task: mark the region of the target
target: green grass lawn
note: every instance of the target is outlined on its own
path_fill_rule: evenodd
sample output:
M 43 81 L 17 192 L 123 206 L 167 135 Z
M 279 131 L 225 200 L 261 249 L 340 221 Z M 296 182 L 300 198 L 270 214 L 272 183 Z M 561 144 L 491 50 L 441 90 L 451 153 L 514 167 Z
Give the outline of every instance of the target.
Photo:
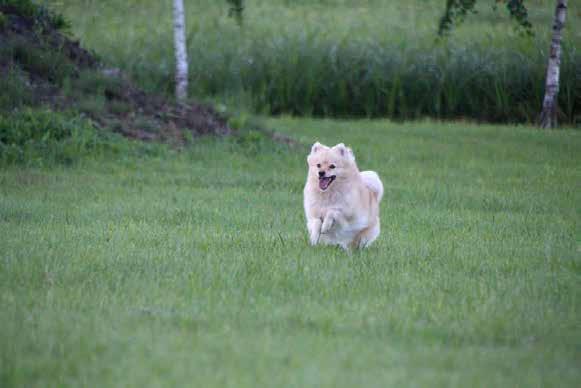
M 397 124 L 384 121 L 325 121 L 283 118 L 265 120 L 268 125 L 308 143 L 318 140 L 331 144 L 343 141 L 353 147 L 361 168 L 378 170 L 387 189 L 381 211 L 383 231 L 375 246 L 350 256 L 338 249 L 308 246 L 302 211 L 302 188 L 306 172 L 305 150 L 289 150 L 262 142 L 240 145 L 227 141 L 204 140 L 184 153 L 162 151 L 150 156 L 87 160 L 72 168 L 39 169 L 12 167 L 0 171 L 0 387 L 55 387 L 184 386 L 213 387 L 387 387 L 575 387 L 581 380 L 581 189 L 581 134 L 577 131 L 540 131 L 530 128 L 424 122 Z

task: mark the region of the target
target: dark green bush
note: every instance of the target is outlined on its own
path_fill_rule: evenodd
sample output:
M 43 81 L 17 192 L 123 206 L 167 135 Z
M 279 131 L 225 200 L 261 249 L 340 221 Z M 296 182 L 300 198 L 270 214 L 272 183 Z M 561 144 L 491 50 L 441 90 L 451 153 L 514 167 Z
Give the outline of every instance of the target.
M 67 79 L 63 86 L 64 92 L 70 97 L 74 97 L 75 98 L 84 96 L 88 94 L 98 96 L 111 98 L 112 97 L 123 95 L 123 84 L 116 78 L 107 76 L 101 72 L 90 69 L 79 71 L 78 76 Z
M 7 25 L 8 21 L 7 17 L 6 16 L 3 12 L 0 11 L 0 31 L 3 31 Z
M 26 109 L 9 113 L 0 114 L 0 165 L 15 164 L 38 165 L 55 163 L 62 164 L 70 164 L 91 153 L 99 152 L 103 147 L 105 143 L 92 123 L 82 117 L 59 113 L 48 110 L 40 110 Z
M 32 91 L 26 80 L 27 75 L 15 68 L 9 67 L 0 78 L 0 111 L 11 111 L 20 107 L 33 105 L 36 102 Z
M 55 83 L 60 84 L 67 78 L 74 76 L 77 70 L 75 64 L 65 55 L 61 52 L 49 46 L 33 45 L 24 38 L 18 37 L 9 41 L 1 50 L 1 55 L 20 65 L 22 69 L 34 75 Z
M 15 14 L 25 18 L 32 19 L 36 25 L 43 29 L 51 28 L 61 30 L 70 28 L 69 22 L 60 14 L 54 12 L 43 5 L 37 4 L 30 0 L 0 0 L 0 12 L 7 14 Z

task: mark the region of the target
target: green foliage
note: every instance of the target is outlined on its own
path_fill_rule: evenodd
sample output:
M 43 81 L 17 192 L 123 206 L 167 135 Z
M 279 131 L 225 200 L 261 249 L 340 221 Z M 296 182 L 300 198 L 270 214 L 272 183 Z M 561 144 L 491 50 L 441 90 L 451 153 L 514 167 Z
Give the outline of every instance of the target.
M 463 22 L 469 13 L 478 13 L 475 9 L 476 0 L 447 0 L 445 10 L 443 15 L 440 19 L 438 30 L 438 34 L 441 36 L 448 34 L 455 23 L 457 25 Z M 498 3 L 505 3 L 506 7 L 511 18 L 516 22 L 518 27 L 526 34 L 530 36 L 534 36 L 532 25 L 529 20 L 527 7 L 524 4 L 524 0 L 494 0 L 493 7 L 495 10 Z
M 504 0 L 505 3 L 511 17 L 515 20 L 517 24 L 525 33 L 529 35 L 533 35 L 532 25 L 529 20 L 528 11 L 524 4 L 524 0 Z M 502 0 L 496 0 L 498 2 Z
M 27 81 L 27 75 L 15 67 L 8 67 L 5 72 L 0 78 L 0 112 L 5 111 L 10 111 L 25 106 L 33 106 L 36 102 L 34 94 Z
M 228 387 L 253 388 L 272 387 L 331 388 L 375 387 L 486 388 L 542 387 L 577 388 L 581 379 L 579 364 L 581 301 L 579 244 L 581 191 L 578 187 L 581 158 L 581 133 L 577 131 L 540 131 L 529 127 L 484 126 L 462 123 L 314 120 L 281 118 L 266 123 L 305 142 L 346 143 L 353 147 L 361 169 L 377 169 L 387 189 L 381 209 L 382 234 L 369 250 L 349 255 L 336 248 L 308 246 L 302 209 L 302 192 L 306 171 L 305 152 L 263 150 L 253 156 L 228 140 L 198 139 L 188 151 L 175 154 L 168 150 L 140 159 L 123 152 L 116 157 L 79 164 L 70 168 L 37 169 L 18 166 L 0 170 L 0 384 L 4 387 Z
M 243 112 L 236 114 L 231 114 L 228 120 L 228 126 L 234 130 L 238 130 L 243 129 L 247 127 L 250 119 L 250 117 L 247 113 Z
M 239 26 L 242 26 L 243 22 L 244 0 L 227 0 L 227 4 L 228 3 L 230 7 L 228 13 L 230 17 L 234 17 L 236 20 Z
M 541 106 L 552 15 L 551 1 L 543 0 L 529 4 L 535 33 L 533 39 L 516 34 L 507 12 L 495 12 L 484 2 L 477 2 L 475 6 L 480 16 L 455 28 L 453 39 L 442 39 L 436 44 L 433 36 L 443 9 L 441 2 L 417 0 L 404 3 L 384 0 L 310 1 L 256 0 L 244 10 L 245 26 L 241 30 L 227 18 L 227 3 L 208 0 L 189 5 L 187 19 L 197 21 L 188 25 L 188 48 L 190 56 L 190 94 L 266 114 L 284 112 L 303 115 L 390 117 L 400 119 L 424 117 L 447 118 L 468 118 L 487 121 L 534 122 Z M 75 31 L 85 44 L 100 53 L 105 61 L 124 70 L 141 86 L 150 91 L 172 94 L 174 89 L 171 36 L 171 8 L 160 2 L 145 0 L 138 5 L 131 2 L 101 2 L 64 0 L 59 2 L 68 17 L 75 20 Z M 579 78 L 581 63 L 579 34 L 572 28 L 565 31 L 561 86 L 569 92 L 559 94 L 563 123 L 573 124 L 581 114 Z M 154 17 L 169 21 L 144 28 L 143 21 Z M 581 25 L 581 18 L 572 13 L 570 26 Z
M 438 30 L 438 35 L 443 35 L 447 33 L 455 22 L 457 24 L 463 21 L 468 13 L 476 13 L 474 7 L 476 3 L 476 0 L 447 0 L 445 10 L 443 15 L 440 19 Z
M 276 114 L 285 113 L 304 115 L 342 116 L 347 115 L 372 117 L 385 116 L 401 119 L 409 119 L 427 116 L 441 118 L 468 117 L 482 121 L 533 122 L 541 105 L 543 81 L 545 76 L 545 58 L 542 49 L 523 53 L 498 48 L 492 51 L 484 47 L 474 46 L 470 49 L 452 43 L 431 48 L 407 48 L 404 52 L 397 46 L 380 46 L 365 42 L 354 42 L 341 44 L 305 39 L 297 42 L 294 38 L 279 37 L 274 41 L 257 42 L 246 49 L 244 54 L 219 62 L 200 51 L 193 55 L 197 58 L 194 73 L 197 79 L 195 86 L 198 94 L 212 94 L 231 93 L 237 90 L 244 94 L 250 94 L 253 110 Z M 565 88 L 572 88 L 573 99 L 561 95 L 560 103 L 566 112 L 580 112 L 581 90 L 575 88 L 577 75 L 581 66 L 581 58 L 575 50 L 565 50 L 562 68 L 562 83 Z M 568 116 L 565 121 L 572 121 L 572 116 Z M 204 72 L 211 67 L 212 73 Z
M 76 65 L 65 55 L 58 48 L 54 48 L 42 41 L 37 44 L 31 43 L 27 38 L 16 36 L 9 40 L 0 50 L 0 56 L 13 63 L 18 65 L 24 70 L 32 74 L 33 77 L 40 77 L 58 85 L 61 85 L 65 79 L 75 76 L 77 69 Z
M 95 127 L 85 119 L 48 110 L 36 109 L 24 109 L 0 115 L 0 165 L 15 164 L 35 165 L 54 164 L 70 164 L 91 153 L 98 152 L 103 146 L 102 141 Z
M 253 156 L 257 157 L 261 152 L 270 151 L 277 148 L 282 148 L 271 141 L 263 132 L 253 129 L 246 129 L 238 133 L 236 139 L 236 143 L 240 150 L 247 155 Z
M 8 21 L 7 17 L 4 13 L 0 11 L 0 31 L 2 31 L 4 30 L 6 26 Z
M 38 6 L 34 4 L 32 0 L 0 0 L 0 10 L 23 16 L 23 17 L 32 18 L 37 14 L 38 10 Z
M 67 30 L 70 28 L 70 24 L 62 14 L 54 12 L 43 4 L 37 4 L 31 0 L 0 0 L 0 13 L 13 14 L 32 20 L 35 25 L 41 30 L 57 29 L 58 30 Z
M 86 94 L 93 94 L 105 96 L 119 96 L 122 92 L 122 85 L 117 78 L 105 75 L 103 72 L 93 69 L 89 69 L 80 71 L 77 77 L 75 77 L 69 80 L 71 83 L 69 91 L 73 93 Z

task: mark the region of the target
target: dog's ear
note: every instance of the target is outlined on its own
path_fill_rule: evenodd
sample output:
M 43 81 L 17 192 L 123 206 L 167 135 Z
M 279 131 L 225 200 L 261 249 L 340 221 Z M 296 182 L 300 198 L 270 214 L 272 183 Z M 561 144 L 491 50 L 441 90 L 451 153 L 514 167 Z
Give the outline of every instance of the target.
M 340 143 L 332 147 L 338 150 L 341 156 L 345 156 L 348 154 L 347 147 L 343 144 L 345 143 Z
M 338 150 L 341 156 L 349 159 L 354 161 L 355 159 L 353 152 L 351 149 L 352 148 L 347 147 L 342 143 L 340 143 L 333 147 L 333 148 Z
M 316 153 L 324 147 L 322 144 L 317 141 L 317 142 L 314 143 L 311 149 L 311 154 L 315 154 Z

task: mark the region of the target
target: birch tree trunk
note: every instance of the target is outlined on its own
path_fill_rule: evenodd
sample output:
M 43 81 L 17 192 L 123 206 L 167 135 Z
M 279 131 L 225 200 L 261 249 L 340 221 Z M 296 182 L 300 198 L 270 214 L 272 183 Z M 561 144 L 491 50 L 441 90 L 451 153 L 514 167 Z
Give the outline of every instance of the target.
M 557 126 L 558 101 L 559 81 L 561 54 L 561 49 L 562 31 L 565 21 L 567 6 L 567 0 L 556 0 L 556 6 L 552 37 L 551 41 L 547 71 L 546 76 L 545 94 L 540 119 L 540 124 L 542 128 L 553 128 Z
M 183 0 L 173 0 L 173 7 L 174 31 L 174 44 L 175 48 L 176 70 L 175 78 L 176 88 L 176 98 L 179 103 L 183 103 L 187 99 L 188 79 L 188 61 L 186 47 L 185 18 L 184 7 Z

